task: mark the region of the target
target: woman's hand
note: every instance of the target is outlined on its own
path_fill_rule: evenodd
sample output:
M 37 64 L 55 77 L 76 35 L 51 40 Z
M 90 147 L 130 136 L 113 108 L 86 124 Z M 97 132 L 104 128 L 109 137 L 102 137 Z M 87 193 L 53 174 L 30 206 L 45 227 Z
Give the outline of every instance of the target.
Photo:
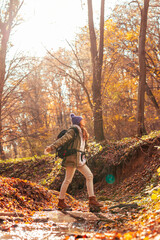
M 48 145 L 44 151 L 44 154 L 50 154 L 48 153 L 52 152 L 52 154 L 56 153 L 56 148 L 49 146 Z
M 44 149 L 44 154 L 49 154 L 51 151 L 52 150 L 50 146 L 47 146 L 45 150 Z

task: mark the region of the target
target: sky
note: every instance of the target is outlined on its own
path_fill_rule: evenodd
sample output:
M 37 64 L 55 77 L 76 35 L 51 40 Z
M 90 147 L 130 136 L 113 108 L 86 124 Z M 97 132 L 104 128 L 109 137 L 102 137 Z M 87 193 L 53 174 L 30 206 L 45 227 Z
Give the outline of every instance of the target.
M 43 56 L 46 52 L 45 47 L 49 50 L 51 49 L 54 51 L 61 47 L 67 47 L 67 43 L 66 40 L 70 42 L 75 39 L 76 33 L 80 32 L 81 28 L 88 24 L 87 0 L 25 0 L 24 4 L 21 10 L 22 17 L 24 18 L 24 22 L 19 26 L 14 34 L 13 34 L 11 39 L 14 46 L 14 51 L 23 51 L 28 53 L 32 55 Z M 101 0 L 93 0 L 94 21 L 99 23 L 100 4 Z M 105 17 L 109 16 L 111 10 L 115 5 L 118 0 L 106 0 L 105 5 Z

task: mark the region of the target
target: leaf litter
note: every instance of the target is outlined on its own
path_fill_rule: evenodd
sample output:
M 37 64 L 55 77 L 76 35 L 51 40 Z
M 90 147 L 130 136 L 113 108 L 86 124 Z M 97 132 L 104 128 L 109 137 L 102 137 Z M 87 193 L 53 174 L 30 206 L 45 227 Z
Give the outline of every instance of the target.
M 72 205 L 73 212 L 64 213 L 74 219 L 74 222 L 62 221 L 57 222 L 52 220 L 47 213 L 55 214 L 58 201 L 59 191 L 51 190 L 36 183 L 30 181 L 17 178 L 10 178 L 0 177 L 0 235 L 1 239 L 71 239 L 104 239 L 121 240 L 140 239 L 147 240 L 149 239 L 160 240 L 160 163 L 159 148 L 157 145 L 157 152 L 153 154 L 149 162 L 146 163 L 141 171 L 136 171 L 132 176 L 128 176 L 116 186 L 113 184 L 108 184 L 106 188 L 102 183 L 102 188 L 99 192 L 99 199 L 105 196 L 109 199 L 102 199 L 104 207 L 100 213 L 93 213 L 94 218 L 87 219 L 86 215 L 89 214 L 88 202 L 83 200 L 76 200 L 67 193 L 66 202 Z M 146 178 L 150 172 L 153 177 Z M 104 152 L 101 148 L 102 156 L 104 157 Z M 109 151 L 113 158 L 114 154 Z

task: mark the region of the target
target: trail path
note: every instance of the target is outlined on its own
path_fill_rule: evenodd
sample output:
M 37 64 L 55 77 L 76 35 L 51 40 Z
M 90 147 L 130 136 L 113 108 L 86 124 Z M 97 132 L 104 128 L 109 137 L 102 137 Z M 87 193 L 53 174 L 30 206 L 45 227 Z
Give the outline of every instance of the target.
M 39 211 L 34 212 L 32 216 L 27 216 L 22 212 L 0 212 L 0 239 L 3 240 L 17 239 L 24 240 L 72 240 L 79 239 L 96 240 L 100 239 L 115 240 L 150 240 L 148 239 L 156 240 L 160 240 L 160 230 L 159 225 L 160 221 L 159 214 L 159 202 L 157 202 L 155 209 L 147 209 L 147 206 L 140 206 L 136 203 L 119 204 L 115 204 L 109 207 L 104 212 L 96 213 L 92 213 L 87 211 L 80 211 L 76 210 L 64 212 L 56 210 L 56 208 Z
M 97 233 L 96 230 L 98 225 L 101 221 L 107 223 L 114 223 L 113 219 L 109 219 L 109 214 L 95 213 L 76 211 L 68 212 L 64 212 L 56 210 L 52 211 L 43 211 L 35 213 L 32 218 L 33 222 L 30 224 L 26 222 L 19 222 L 15 225 L 16 219 L 11 216 L 7 216 L 6 221 L 8 221 L 8 224 L 5 223 L 5 228 L 3 228 L 3 225 L 1 226 L 0 237 L 1 240 L 8 239 L 34 240 L 45 239 L 58 239 L 56 240 L 63 239 L 74 239 L 87 238 L 85 239 L 93 238 L 93 236 L 96 240 L 98 236 L 104 237 L 106 236 L 111 237 L 106 239 L 112 239 L 115 234 L 114 232 L 106 234 L 102 233 Z M 11 220 L 14 220 L 14 225 Z

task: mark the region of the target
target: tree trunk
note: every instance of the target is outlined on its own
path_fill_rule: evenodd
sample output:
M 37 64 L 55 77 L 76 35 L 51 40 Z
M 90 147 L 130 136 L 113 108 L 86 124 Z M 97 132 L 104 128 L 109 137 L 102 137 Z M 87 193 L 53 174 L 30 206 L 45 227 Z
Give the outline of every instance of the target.
M 5 81 L 5 72 L 6 66 L 5 62 L 7 49 L 7 44 L 9 36 L 8 35 L 6 29 L 4 29 L 3 25 L 1 22 L 0 28 L 3 36 L 2 37 L 0 49 L 0 157 L 1 159 L 5 159 L 5 157 L 3 149 L 3 143 L 2 145 L 3 139 L 2 122 L 2 100 L 3 92 Z
M 0 159 L 4 159 L 3 160 L 5 159 L 5 154 L 4 153 L 2 141 L 3 137 L 2 125 L 1 114 L 1 102 L 0 104 Z
M 147 17 L 149 5 L 149 0 L 144 0 L 144 7 L 141 11 L 141 23 L 140 27 L 139 46 L 139 60 L 140 74 L 139 78 L 138 95 L 138 104 L 137 123 L 137 132 L 138 136 L 141 136 L 147 133 L 146 132 L 144 121 L 144 109 L 145 95 L 146 77 L 146 70 L 145 51 L 146 32 L 147 26 Z
M 101 0 L 101 7 L 100 28 L 100 35 L 99 52 L 97 49 L 97 43 L 95 31 L 94 26 L 93 17 L 92 0 L 88 0 L 88 14 L 89 30 L 90 34 L 91 54 L 92 61 L 93 75 L 93 81 L 92 85 L 93 97 L 93 107 L 94 127 L 94 133 L 96 141 L 100 141 L 104 140 L 103 121 L 102 101 L 101 92 L 101 77 L 103 61 L 103 57 L 104 27 L 104 0 Z

